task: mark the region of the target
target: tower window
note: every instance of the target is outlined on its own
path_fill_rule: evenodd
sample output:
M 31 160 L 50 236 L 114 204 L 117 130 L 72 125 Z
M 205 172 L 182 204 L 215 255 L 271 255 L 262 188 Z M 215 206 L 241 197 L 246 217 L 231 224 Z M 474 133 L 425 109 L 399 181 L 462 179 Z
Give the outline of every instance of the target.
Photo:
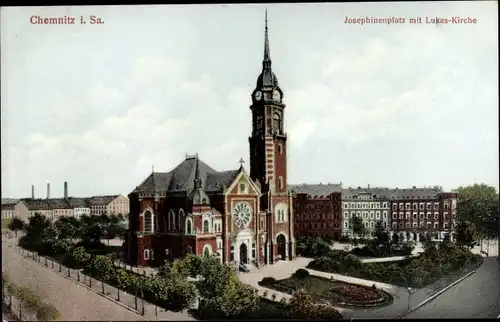
M 276 112 L 273 116 L 273 129 L 277 134 L 281 134 L 281 127 L 282 129 L 281 122 L 281 118 L 279 114 L 277 113 Z
M 284 154 L 283 153 L 283 146 L 280 142 L 280 144 L 278 144 L 278 150 L 280 155 Z
M 278 183 L 279 189 L 283 189 L 283 177 L 280 176 L 278 179 Z

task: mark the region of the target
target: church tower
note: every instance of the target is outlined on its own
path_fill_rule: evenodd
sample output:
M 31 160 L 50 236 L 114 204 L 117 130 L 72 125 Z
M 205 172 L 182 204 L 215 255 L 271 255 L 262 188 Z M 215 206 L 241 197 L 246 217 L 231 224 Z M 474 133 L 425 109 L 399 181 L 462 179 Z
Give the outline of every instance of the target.
M 283 102 L 283 92 L 279 86 L 277 76 L 273 73 L 270 50 L 267 21 L 267 11 L 266 9 L 265 28 L 264 55 L 262 65 L 262 71 L 258 77 L 256 87 L 252 94 L 252 104 L 250 108 L 252 112 L 252 132 L 249 138 L 250 152 L 250 177 L 261 185 L 261 192 L 269 193 L 276 196 L 283 195 L 287 195 L 287 136 L 284 130 L 284 117 L 285 105 Z M 270 207 L 265 200 L 261 204 L 264 210 Z

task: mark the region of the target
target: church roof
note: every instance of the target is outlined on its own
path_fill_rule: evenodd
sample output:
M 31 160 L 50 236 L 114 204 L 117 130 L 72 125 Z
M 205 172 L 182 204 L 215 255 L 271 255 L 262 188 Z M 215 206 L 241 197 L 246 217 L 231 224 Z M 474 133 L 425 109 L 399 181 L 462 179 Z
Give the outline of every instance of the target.
M 198 171 L 203 191 L 208 193 L 213 192 L 218 192 L 222 191 L 224 187 L 228 187 L 234 180 L 240 170 L 221 171 L 217 171 L 205 163 L 196 156 L 190 156 L 169 172 L 153 172 L 132 192 L 147 193 L 184 192 L 189 194 L 195 189 L 196 165 L 198 162 Z

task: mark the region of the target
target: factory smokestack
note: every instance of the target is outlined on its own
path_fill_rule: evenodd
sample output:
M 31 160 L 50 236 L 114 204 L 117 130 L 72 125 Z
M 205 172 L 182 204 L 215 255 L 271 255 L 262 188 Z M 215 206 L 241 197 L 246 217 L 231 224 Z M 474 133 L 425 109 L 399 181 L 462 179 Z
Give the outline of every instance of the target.
M 35 199 L 34 185 L 32 185 L 31 188 L 31 198 L 34 199 Z
M 50 183 L 47 183 L 47 199 L 51 198 L 50 197 Z
M 67 199 L 68 197 L 68 183 L 66 182 L 64 182 L 64 198 Z

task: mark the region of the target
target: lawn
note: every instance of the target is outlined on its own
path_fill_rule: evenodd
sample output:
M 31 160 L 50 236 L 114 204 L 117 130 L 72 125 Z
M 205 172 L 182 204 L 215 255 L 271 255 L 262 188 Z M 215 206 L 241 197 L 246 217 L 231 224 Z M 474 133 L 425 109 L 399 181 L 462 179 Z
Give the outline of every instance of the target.
M 298 289 L 303 288 L 317 301 L 327 299 L 338 298 L 338 295 L 332 292 L 333 288 L 339 285 L 339 281 L 333 281 L 323 278 L 315 276 L 310 275 L 302 278 L 293 275 L 290 277 L 285 279 L 277 280 L 274 284 L 258 283 L 263 285 L 262 286 L 279 291 L 284 293 L 291 294 Z
M 316 276 L 310 275 L 298 277 L 297 275 L 292 275 L 291 277 L 279 280 L 273 280 L 268 278 L 259 283 L 261 286 L 285 293 L 292 294 L 293 292 L 302 288 L 307 291 L 315 302 L 324 302 L 325 300 L 342 305 L 367 306 L 365 305 L 376 306 L 387 304 L 391 299 L 390 295 L 382 291 L 362 286 L 324 278 Z
M 254 320 L 271 319 L 289 319 L 288 314 L 289 310 L 282 308 L 279 303 L 264 298 L 260 298 L 257 303 L 258 307 L 255 311 L 251 312 L 247 312 L 240 316 L 236 317 L 221 317 L 207 309 L 208 310 L 190 310 L 190 314 L 197 319 L 202 320 L 219 320 L 250 319 Z

